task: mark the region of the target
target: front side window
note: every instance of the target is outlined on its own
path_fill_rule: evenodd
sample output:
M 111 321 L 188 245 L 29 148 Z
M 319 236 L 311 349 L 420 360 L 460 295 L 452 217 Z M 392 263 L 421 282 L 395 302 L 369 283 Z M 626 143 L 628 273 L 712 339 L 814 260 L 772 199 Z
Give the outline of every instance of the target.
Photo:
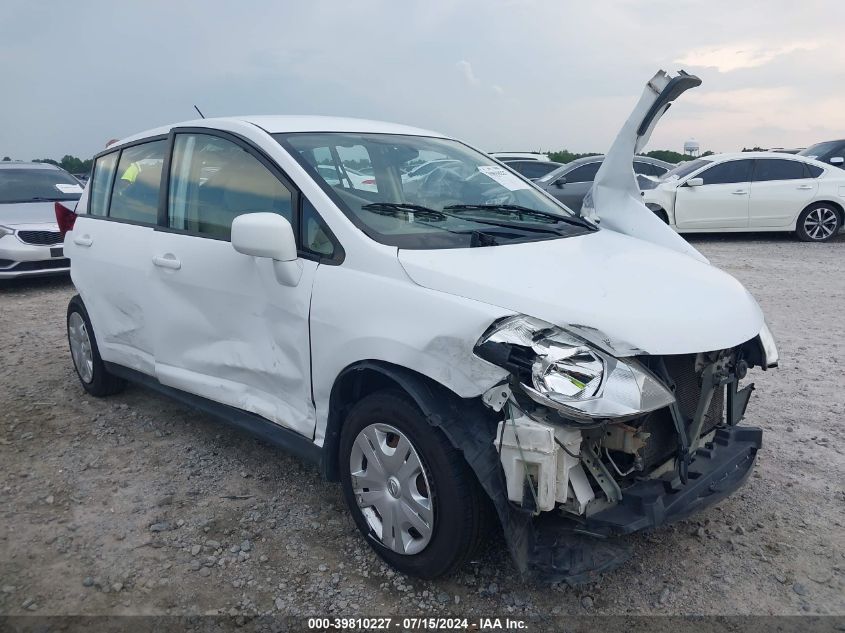
M 82 191 L 79 181 L 61 169 L 13 167 L 0 170 L 0 203 L 16 203 L 76 200 L 80 198 Z
M 698 175 L 703 179 L 703 185 L 738 183 L 750 182 L 753 160 L 745 159 L 725 162 L 717 164 Z
M 323 222 L 318 213 L 308 199 L 303 197 L 302 202 L 301 234 L 300 239 L 303 248 L 323 257 L 332 258 L 335 254 L 335 246 L 327 231 Z
M 159 191 L 166 144 L 166 139 L 131 146 L 122 150 L 118 164 L 108 215 L 111 218 L 149 224 L 157 224 Z
M 576 168 L 564 175 L 567 183 L 574 183 L 593 182 L 601 164 L 600 162 L 594 162 Z
M 277 134 L 273 135 L 356 225 L 370 237 L 382 243 L 403 248 L 450 248 L 499 245 L 506 243 L 554 239 L 595 230 L 594 226 L 582 219 L 517 175 L 504 168 L 488 156 L 450 139 L 405 135 L 327 132 Z
M 753 178 L 755 182 L 766 181 L 772 181 L 802 179 L 807 177 L 804 168 L 804 164 L 797 161 L 778 159 L 757 159 L 755 165 Z
M 109 197 L 119 154 L 119 152 L 115 152 L 99 157 L 95 162 L 91 182 L 89 196 L 89 214 L 99 216 L 106 216 L 108 212 Z
M 226 139 L 212 135 L 184 133 L 176 135 L 172 159 L 168 203 L 168 224 L 171 228 L 225 240 L 230 240 L 232 222 L 238 215 L 254 212 L 272 212 L 281 215 L 294 225 L 291 191 L 260 161 L 240 145 Z

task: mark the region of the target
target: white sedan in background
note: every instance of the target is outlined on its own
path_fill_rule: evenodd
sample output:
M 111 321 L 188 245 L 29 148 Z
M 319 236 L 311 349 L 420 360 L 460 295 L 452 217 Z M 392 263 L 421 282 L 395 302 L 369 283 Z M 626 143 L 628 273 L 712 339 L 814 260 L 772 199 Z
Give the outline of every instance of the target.
M 827 241 L 842 228 L 845 205 L 845 171 L 807 157 L 769 152 L 744 152 L 709 156 L 683 163 L 654 181 L 653 188 L 643 189 L 643 199 L 648 207 L 679 232 L 794 231 L 802 241 Z

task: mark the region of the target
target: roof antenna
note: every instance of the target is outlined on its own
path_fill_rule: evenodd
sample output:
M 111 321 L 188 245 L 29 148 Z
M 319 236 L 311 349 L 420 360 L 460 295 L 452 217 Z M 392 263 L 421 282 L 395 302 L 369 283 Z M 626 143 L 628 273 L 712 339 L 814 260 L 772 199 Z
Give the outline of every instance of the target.
M 201 118 L 205 119 L 205 117 L 204 115 L 197 106 L 198 105 L 193 105 L 194 109 L 197 111 Z

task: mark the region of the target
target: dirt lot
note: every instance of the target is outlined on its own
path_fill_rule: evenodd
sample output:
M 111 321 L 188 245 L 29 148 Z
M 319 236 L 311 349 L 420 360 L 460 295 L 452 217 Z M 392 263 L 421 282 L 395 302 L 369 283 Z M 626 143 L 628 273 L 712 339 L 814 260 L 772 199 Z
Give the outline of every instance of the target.
M 635 558 L 599 582 L 579 587 L 530 585 L 519 581 L 500 540 L 493 540 L 481 557 L 455 576 L 438 582 L 419 582 L 391 572 L 366 546 L 344 509 L 339 486 L 321 481 L 316 469 L 202 415 L 136 386 L 105 401 L 87 397 L 73 372 L 65 338 L 64 313 L 73 286 L 66 279 L 0 283 L 0 596 L 0 614 L 363 614 L 644 614 L 845 614 L 845 335 L 845 235 L 828 245 L 801 244 L 788 237 L 744 236 L 693 240 L 711 261 L 736 276 L 759 299 L 779 345 L 782 361 L 778 371 L 752 374 L 757 386 L 746 421 L 765 428 L 764 448 L 753 476 L 739 493 L 691 520 L 634 538 Z

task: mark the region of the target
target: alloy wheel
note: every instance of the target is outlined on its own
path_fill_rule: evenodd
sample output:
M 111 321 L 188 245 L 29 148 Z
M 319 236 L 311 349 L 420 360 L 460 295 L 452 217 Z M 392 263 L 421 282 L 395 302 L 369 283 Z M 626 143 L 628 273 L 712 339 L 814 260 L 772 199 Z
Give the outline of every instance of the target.
M 833 209 L 825 207 L 817 207 L 809 212 L 804 220 L 803 227 L 806 234 L 813 240 L 824 240 L 829 238 L 837 228 L 838 224 L 838 218 L 836 213 Z

